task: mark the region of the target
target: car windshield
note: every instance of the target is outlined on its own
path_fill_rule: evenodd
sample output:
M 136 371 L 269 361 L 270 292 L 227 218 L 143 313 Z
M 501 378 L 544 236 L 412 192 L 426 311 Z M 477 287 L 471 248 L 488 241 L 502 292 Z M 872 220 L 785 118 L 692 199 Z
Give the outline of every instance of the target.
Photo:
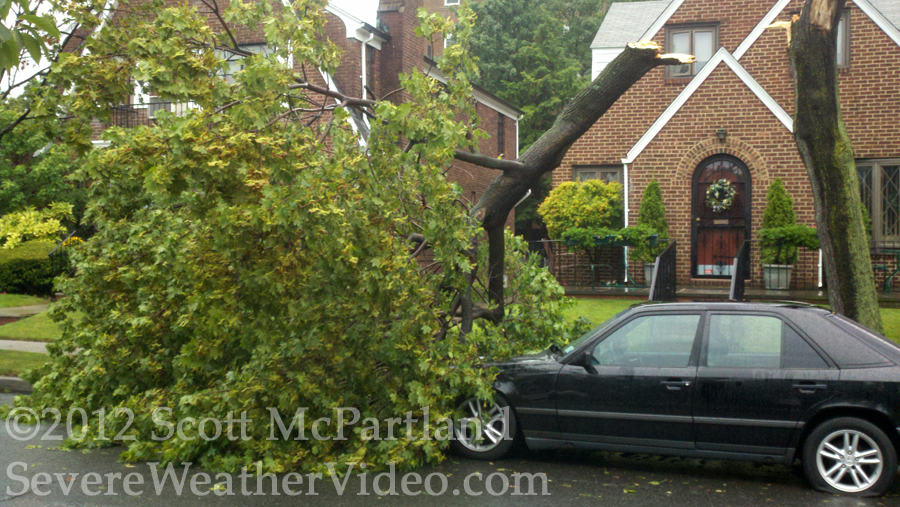
M 564 355 L 568 354 L 577 349 L 585 342 L 594 337 L 620 317 L 631 310 L 631 308 L 626 309 L 621 311 L 601 324 L 571 342 L 566 346 L 561 349 Z

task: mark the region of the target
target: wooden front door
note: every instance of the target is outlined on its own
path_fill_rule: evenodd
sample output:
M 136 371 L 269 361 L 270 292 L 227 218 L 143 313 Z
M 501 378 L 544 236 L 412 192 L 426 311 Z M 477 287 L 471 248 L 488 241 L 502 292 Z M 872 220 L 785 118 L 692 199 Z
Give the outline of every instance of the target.
M 744 241 L 750 237 L 751 213 L 750 201 L 751 189 L 751 181 L 749 171 L 744 163 L 734 157 L 727 155 L 716 155 L 703 161 L 696 170 L 693 178 L 692 231 L 692 278 L 731 278 L 733 260 Z M 708 203 L 708 192 L 711 186 L 723 180 L 727 181 L 734 190 L 734 194 L 730 207 L 717 209 Z

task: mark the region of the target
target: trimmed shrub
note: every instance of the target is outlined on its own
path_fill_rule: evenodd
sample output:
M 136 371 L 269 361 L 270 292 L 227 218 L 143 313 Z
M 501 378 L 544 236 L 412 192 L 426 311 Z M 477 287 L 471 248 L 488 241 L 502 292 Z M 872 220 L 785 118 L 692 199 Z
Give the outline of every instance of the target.
M 600 180 L 589 180 L 584 182 L 566 182 L 553 189 L 538 209 L 548 229 L 549 234 L 552 239 L 562 238 L 568 230 L 577 228 L 584 229 L 620 229 L 623 225 L 624 216 L 623 185 L 616 183 L 606 183 Z
M 45 296 L 52 295 L 54 291 L 54 279 L 67 271 L 69 265 L 68 260 L 68 255 L 65 251 L 59 250 L 51 257 L 47 255 L 55 247 L 55 243 L 44 241 L 28 241 L 13 249 L 7 250 L 0 250 L 0 292 Z
M 47 208 L 39 211 L 33 208 L 15 212 L 0 217 L 0 248 L 8 250 L 15 248 L 24 242 L 37 240 L 50 241 L 61 239 L 67 230 L 62 224 L 62 220 L 71 219 L 73 206 L 67 203 L 53 203 Z
M 780 179 L 776 178 L 770 185 L 767 195 L 767 205 L 762 218 L 762 226 L 760 230 L 760 249 L 762 264 L 790 265 L 796 262 L 798 254 L 797 247 L 811 245 L 810 230 L 815 237 L 815 229 L 797 226 L 793 200 Z
M 652 180 L 645 189 L 639 209 L 638 224 L 652 230 L 651 234 L 658 234 L 660 240 L 668 238 L 668 226 L 665 216 L 665 209 L 662 198 L 661 187 L 657 181 Z M 646 263 L 653 262 L 666 246 L 664 242 L 654 246 L 643 243 L 639 243 L 630 253 L 632 260 Z

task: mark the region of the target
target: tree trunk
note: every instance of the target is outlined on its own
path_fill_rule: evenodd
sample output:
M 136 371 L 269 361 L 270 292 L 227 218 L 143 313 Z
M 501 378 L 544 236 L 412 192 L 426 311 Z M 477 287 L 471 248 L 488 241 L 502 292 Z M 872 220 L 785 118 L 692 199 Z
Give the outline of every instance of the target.
M 869 242 L 863 219 L 858 177 L 852 146 L 841 117 L 837 83 L 836 54 L 837 26 L 846 0 L 807 0 L 799 20 L 793 24 L 790 54 L 795 80 L 795 101 L 794 134 L 798 149 L 809 174 L 814 196 L 817 226 L 828 284 L 828 293 L 832 310 L 880 332 L 882 328 L 869 250 Z
M 661 65 L 672 65 L 694 62 L 691 55 L 660 55 L 659 48 L 655 43 L 643 42 L 631 44 L 587 87 L 577 94 L 558 116 L 553 126 L 536 141 L 516 162 L 498 161 L 465 152 L 458 152 L 456 157 L 470 162 L 503 170 L 503 174 L 493 181 L 473 208 L 471 213 L 480 221 L 487 234 L 489 243 L 488 290 L 492 301 L 496 306 L 494 316 L 498 321 L 504 311 L 504 296 L 503 277 L 505 268 L 504 235 L 504 225 L 514 206 L 541 177 L 559 166 L 569 148 L 578 139 L 629 89 L 650 70 Z

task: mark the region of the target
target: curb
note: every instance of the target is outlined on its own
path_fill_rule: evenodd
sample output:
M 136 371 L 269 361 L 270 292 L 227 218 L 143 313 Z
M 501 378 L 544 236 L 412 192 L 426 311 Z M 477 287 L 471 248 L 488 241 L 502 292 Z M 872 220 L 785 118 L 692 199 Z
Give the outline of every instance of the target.
M 31 384 L 17 377 L 0 376 L 0 392 L 5 392 L 21 394 L 31 394 L 33 390 Z

